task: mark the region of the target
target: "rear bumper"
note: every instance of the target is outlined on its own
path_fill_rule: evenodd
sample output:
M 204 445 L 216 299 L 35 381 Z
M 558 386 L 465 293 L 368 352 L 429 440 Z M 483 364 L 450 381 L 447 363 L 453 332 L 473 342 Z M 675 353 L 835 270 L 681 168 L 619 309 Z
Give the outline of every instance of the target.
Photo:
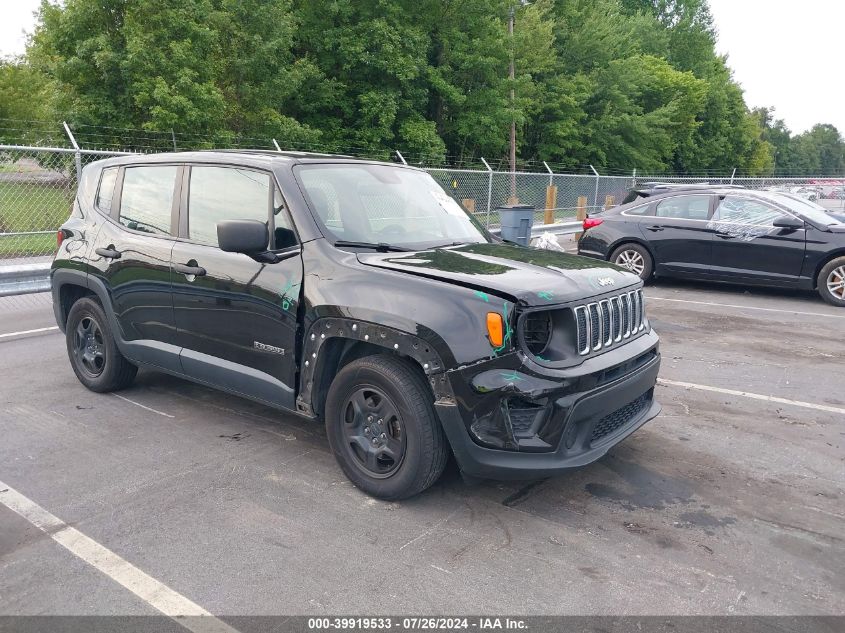
M 554 447 L 544 452 L 522 447 L 518 450 L 507 450 L 482 446 L 471 437 L 464 420 L 467 412 L 461 409 L 460 399 L 454 404 L 436 403 L 436 408 L 460 468 L 465 474 L 477 477 L 496 479 L 536 479 L 557 475 L 567 470 L 587 465 L 602 457 L 607 451 L 659 414 L 661 407 L 654 399 L 654 390 L 661 360 L 654 343 L 652 356 L 649 361 L 617 379 L 593 389 L 573 392 L 562 384 L 560 393 L 552 393 L 544 401 L 544 415 L 550 424 L 559 428 Z M 497 397 L 502 402 L 507 396 L 502 394 Z

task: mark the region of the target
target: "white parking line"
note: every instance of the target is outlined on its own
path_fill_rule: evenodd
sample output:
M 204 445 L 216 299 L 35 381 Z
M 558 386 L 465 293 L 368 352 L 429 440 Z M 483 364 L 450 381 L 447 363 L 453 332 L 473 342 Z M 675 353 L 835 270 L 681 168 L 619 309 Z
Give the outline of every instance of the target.
M 24 335 L 45 332 L 49 331 L 58 330 L 58 326 L 47 327 L 34 329 L 15 332 L 0 334 L 0 338 L 5 338 Z
M 792 310 L 771 308 L 734 304 L 688 300 L 662 297 L 646 294 L 647 300 L 658 300 L 674 302 L 713 306 L 763 311 L 811 316 L 834 318 L 845 318 L 845 314 L 832 314 Z
M 792 314 L 821 317 L 845 319 L 845 314 L 832 314 L 809 312 L 781 309 L 768 308 L 744 305 L 730 304 L 678 299 L 662 297 L 646 294 L 646 300 L 657 300 L 684 303 L 712 306 L 735 308 L 746 310 L 753 310 Z
M 171 419 L 176 416 L 163 412 L 142 404 L 130 399 L 112 392 L 113 396 L 146 410 Z
M 845 415 L 845 408 L 841 408 L 771 396 L 698 384 L 658 378 L 658 383 L 667 386 L 673 386 L 719 393 L 729 395 L 739 396 L 776 403 L 835 413 Z
M 173 619 L 182 626 L 197 633 L 238 633 L 233 628 L 215 617 L 209 612 L 185 597 L 139 569 L 127 561 L 66 523 L 0 480 L 0 503 L 18 514 L 76 556 L 130 591 L 157 610 Z

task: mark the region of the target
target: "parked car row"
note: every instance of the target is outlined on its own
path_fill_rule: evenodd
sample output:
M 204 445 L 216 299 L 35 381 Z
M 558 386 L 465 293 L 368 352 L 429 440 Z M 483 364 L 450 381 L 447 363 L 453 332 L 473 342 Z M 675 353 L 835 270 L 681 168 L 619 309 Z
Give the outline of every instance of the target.
M 326 155 L 251 151 L 218 151 L 115 157 L 85 166 L 70 218 L 61 228 L 51 274 L 55 318 L 65 337 L 71 367 L 82 384 L 96 392 L 128 387 L 142 365 L 207 385 L 322 423 L 340 468 L 358 488 L 383 499 L 399 499 L 419 493 L 437 481 L 451 454 L 466 477 L 538 479 L 591 463 L 659 413 L 654 393 L 660 362 L 658 339 L 647 318 L 642 285 L 656 275 L 817 289 L 828 303 L 845 307 L 845 223 L 795 192 L 765 192 L 727 186 L 649 184 L 634 191 L 626 204 L 585 219 L 578 256 L 510 244 L 490 234 L 425 172 L 412 167 Z

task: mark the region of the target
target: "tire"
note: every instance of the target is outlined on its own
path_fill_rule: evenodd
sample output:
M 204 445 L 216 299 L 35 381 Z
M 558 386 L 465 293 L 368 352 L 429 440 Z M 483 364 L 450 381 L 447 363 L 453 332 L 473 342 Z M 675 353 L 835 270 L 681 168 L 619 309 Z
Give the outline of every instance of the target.
M 66 326 L 66 345 L 71 365 L 79 381 L 90 390 L 96 392 L 108 392 L 125 388 L 131 384 L 137 374 L 137 367 L 124 358 L 117 348 L 108 320 L 100 304 L 89 298 L 81 298 L 70 309 Z
M 609 261 L 622 267 L 638 275 L 644 282 L 651 278 L 653 271 L 653 260 L 650 254 L 646 248 L 636 243 L 627 243 L 618 247 L 610 254 Z
M 821 270 L 817 279 L 817 289 L 822 298 L 829 304 L 839 307 L 845 307 L 845 257 L 838 257 L 827 263 Z
M 431 486 L 443 473 L 449 454 L 448 444 L 433 407 L 431 391 L 421 375 L 404 360 L 386 355 L 374 355 L 355 360 L 344 367 L 335 377 L 328 391 L 325 412 L 325 423 L 330 446 L 340 467 L 353 484 L 371 496 L 387 500 L 396 500 L 414 496 Z

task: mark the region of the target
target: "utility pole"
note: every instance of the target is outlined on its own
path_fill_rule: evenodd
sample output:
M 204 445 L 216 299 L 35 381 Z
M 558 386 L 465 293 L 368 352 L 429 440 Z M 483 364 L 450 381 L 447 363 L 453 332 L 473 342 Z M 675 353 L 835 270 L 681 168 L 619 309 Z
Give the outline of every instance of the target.
M 510 165 L 511 177 L 510 198 L 509 202 L 513 204 L 517 203 L 516 190 L 516 133 L 515 110 L 515 90 L 514 86 L 515 76 L 515 60 L 514 31 L 515 7 L 512 5 L 509 13 L 508 30 L 511 52 L 510 51 L 509 78 L 511 86 L 510 92 L 510 96 L 512 111 L 512 119 L 510 133 Z

